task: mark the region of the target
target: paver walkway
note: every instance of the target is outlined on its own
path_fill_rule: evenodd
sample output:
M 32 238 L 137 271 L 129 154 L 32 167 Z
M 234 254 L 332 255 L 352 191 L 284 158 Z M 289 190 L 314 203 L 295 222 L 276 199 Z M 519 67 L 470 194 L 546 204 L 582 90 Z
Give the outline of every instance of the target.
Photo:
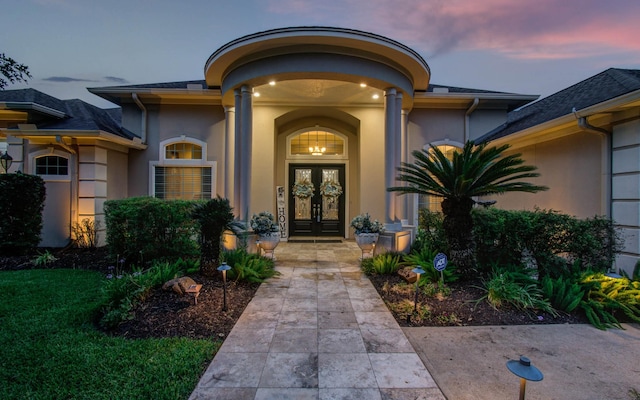
M 276 250 L 276 269 L 282 274 L 262 284 L 201 379 L 191 396 L 190 400 L 213 399 L 294 399 L 298 400 L 313 399 L 399 399 L 446 400 L 395 320 L 368 279 L 360 272 L 358 259 L 362 254 L 354 242 L 346 241 L 342 243 L 280 243 Z

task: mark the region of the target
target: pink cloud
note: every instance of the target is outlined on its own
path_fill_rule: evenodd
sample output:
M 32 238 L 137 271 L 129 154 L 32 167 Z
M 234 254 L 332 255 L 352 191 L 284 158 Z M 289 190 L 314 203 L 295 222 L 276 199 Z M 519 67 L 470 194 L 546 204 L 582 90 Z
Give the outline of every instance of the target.
M 586 57 L 611 53 L 640 51 L 640 22 L 640 0 L 614 0 L 607 2 L 599 0 L 545 0 L 531 1 L 497 0 L 407 0 L 399 1 L 377 0 L 289 0 L 269 3 L 271 12 L 277 7 L 279 13 L 294 14 L 324 25 L 352 27 L 382 34 L 427 51 L 433 56 L 456 50 L 492 50 L 514 58 L 565 58 Z

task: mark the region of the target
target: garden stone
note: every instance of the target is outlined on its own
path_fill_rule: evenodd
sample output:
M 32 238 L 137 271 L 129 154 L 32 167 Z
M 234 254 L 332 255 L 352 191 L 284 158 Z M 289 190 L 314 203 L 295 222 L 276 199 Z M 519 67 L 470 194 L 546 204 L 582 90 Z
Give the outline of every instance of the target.
M 398 275 L 400 275 L 403 279 L 409 283 L 415 283 L 417 278 L 417 274 L 411 270 L 413 270 L 413 268 L 411 267 L 405 267 L 398 270 Z
M 162 287 L 164 291 L 172 290 L 176 293 L 180 295 L 184 295 L 191 286 L 197 286 L 196 282 L 190 277 L 179 277 L 181 278 L 176 278 L 169 281 L 165 283 Z

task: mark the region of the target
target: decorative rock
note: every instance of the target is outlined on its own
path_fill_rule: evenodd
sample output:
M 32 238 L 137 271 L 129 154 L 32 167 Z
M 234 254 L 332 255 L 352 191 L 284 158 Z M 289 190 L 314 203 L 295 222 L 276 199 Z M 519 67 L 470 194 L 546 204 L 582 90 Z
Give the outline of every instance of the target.
M 415 283 L 417 278 L 417 274 L 412 271 L 413 267 L 405 267 L 398 270 L 398 273 L 406 282 L 411 283 Z
M 172 290 L 176 293 L 182 296 L 187 293 L 187 289 L 193 286 L 197 285 L 195 281 L 189 277 L 182 277 L 176 278 L 171 280 L 167 282 L 162 286 L 163 290 Z

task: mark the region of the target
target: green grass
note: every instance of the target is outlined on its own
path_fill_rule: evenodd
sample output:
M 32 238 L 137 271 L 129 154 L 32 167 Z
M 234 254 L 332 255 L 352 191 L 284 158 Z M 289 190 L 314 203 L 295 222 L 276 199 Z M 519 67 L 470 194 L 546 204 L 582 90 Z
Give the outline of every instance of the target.
M 128 340 L 118 337 L 111 337 L 96 329 L 93 322 L 102 302 L 101 288 L 105 279 L 95 272 L 71 270 L 0 271 L 0 399 L 9 399 L 186 399 L 195 387 L 200 376 L 219 347 L 220 343 L 202 340 L 178 339 L 160 339 Z

